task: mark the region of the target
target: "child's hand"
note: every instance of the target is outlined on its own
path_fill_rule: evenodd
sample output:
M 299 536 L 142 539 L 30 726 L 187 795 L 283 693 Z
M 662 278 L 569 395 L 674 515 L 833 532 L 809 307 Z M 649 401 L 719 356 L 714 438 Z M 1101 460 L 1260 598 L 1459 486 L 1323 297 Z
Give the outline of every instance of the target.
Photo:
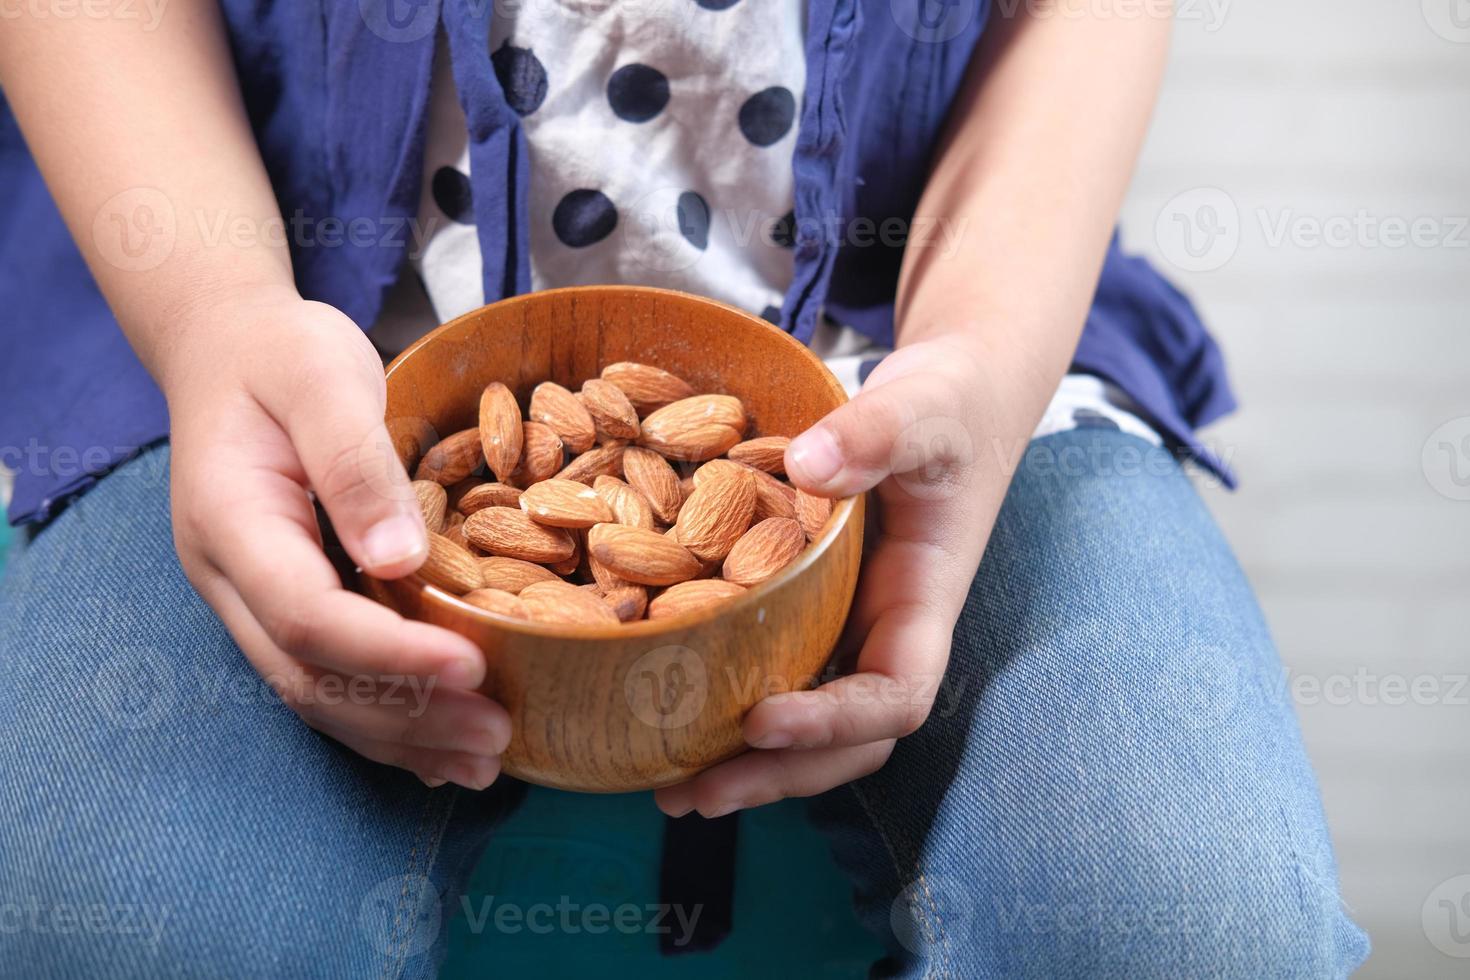
M 189 580 L 222 619 L 254 667 L 306 723 L 371 759 L 411 770 L 433 785 L 444 780 L 479 789 L 494 781 L 511 729 L 504 709 L 473 691 L 485 675 L 482 654 L 471 641 L 436 626 L 413 622 L 366 598 L 346 591 L 325 555 L 308 489 L 315 492 L 352 560 L 379 577 L 403 576 L 422 564 L 427 538 L 416 501 L 384 427 L 384 379 L 380 360 L 362 332 L 340 311 L 288 294 L 216 306 L 175 333 L 158 375 L 167 391 L 172 424 L 172 504 L 176 545 Z M 424 689 L 433 694 L 425 711 Z
M 770 697 L 750 710 L 743 725 L 746 742 L 755 749 L 679 785 L 657 791 L 657 803 L 667 813 L 678 816 L 695 809 L 709 817 L 794 796 L 811 796 L 870 773 L 884 765 L 897 739 L 916 730 L 928 717 L 948 660 L 952 634 L 995 518 L 994 496 L 979 488 L 972 433 L 983 430 L 988 402 L 977 390 L 983 377 L 975 353 L 960 341 L 941 339 L 906 345 L 874 369 L 860 395 L 793 442 L 786 456 L 788 476 L 802 489 L 837 498 L 876 488 L 882 527 L 878 548 L 867 557 L 847 632 L 861 646 L 856 671 L 813 690 Z

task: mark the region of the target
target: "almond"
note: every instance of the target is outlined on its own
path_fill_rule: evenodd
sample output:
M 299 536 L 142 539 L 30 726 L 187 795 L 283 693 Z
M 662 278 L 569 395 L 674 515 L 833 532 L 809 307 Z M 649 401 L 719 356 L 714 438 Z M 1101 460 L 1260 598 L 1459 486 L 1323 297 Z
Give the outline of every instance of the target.
M 638 415 L 630 401 L 618 387 L 604 380 L 592 379 L 583 383 L 580 393 L 585 407 L 593 419 L 595 429 L 599 437 L 633 440 L 638 438 L 640 431 Z
M 758 470 L 752 470 L 755 475 L 757 492 L 757 505 L 754 519 L 758 521 L 773 517 L 794 518 L 796 489 L 768 473 Z
M 618 475 L 622 469 L 622 458 L 625 446 L 615 443 L 594 448 L 575 457 L 566 467 L 556 474 L 557 479 L 578 481 L 590 486 L 598 475 Z
M 477 561 L 484 587 L 518 595 L 526 586 L 535 582 L 556 580 L 555 573 L 541 565 L 519 559 L 500 556 L 490 556 Z
M 533 621 L 586 626 L 615 625 L 620 621 L 613 609 L 596 594 L 563 581 L 548 581 L 528 585 L 518 597 Z
M 605 593 L 633 584 L 619 576 L 599 560 L 589 547 L 587 555 L 589 570 L 598 589 Z
M 566 449 L 574 453 L 582 453 L 591 448 L 595 440 L 596 434 L 594 423 L 586 408 L 569 390 L 558 384 L 548 381 L 540 384 L 534 390 L 530 402 L 529 417 L 550 427 L 561 439 Z
M 747 465 L 770 474 L 784 475 L 784 454 L 791 440 L 782 436 L 768 436 L 743 441 L 730 448 L 727 454 L 730 460 Z
M 462 596 L 463 601 L 484 610 L 511 618 L 530 619 L 529 611 L 516 595 L 494 588 L 487 588 L 474 589 Z
M 481 587 L 482 581 L 476 560 L 468 551 L 442 535 L 430 533 L 428 537 L 428 556 L 417 572 L 425 581 L 446 591 L 459 595 Z
M 750 525 L 757 500 L 755 479 L 750 469 L 731 464 L 734 470 L 720 473 L 697 483 L 694 491 L 680 510 L 678 525 L 678 541 L 701 561 L 716 561 L 724 558 Z
M 445 516 L 447 505 L 447 495 L 444 488 L 436 482 L 425 480 L 417 480 L 412 482 L 411 486 L 417 498 L 420 510 L 427 530 L 436 533 L 441 533 L 445 527 Z
M 446 522 L 444 530 L 441 532 L 444 537 L 459 547 L 470 551 L 474 554 L 472 547 L 464 536 L 463 529 L 464 516 L 454 512 Z
M 557 562 L 571 557 L 575 551 L 573 539 L 565 530 L 536 523 L 522 510 L 501 506 L 481 509 L 465 519 L 464 533 L 467 540 L 492 554 L 542 563 Z
M 519 465 L 511 476 L 510 483 L 523 487 L 550 478 L 563 468 L 564 462 L 564 448 L 562 439 L 551 427 L 542 422 L 528 421 L 522 425 L 524 447 Z
M 733 546 L 723 563 L 722 573 L 725 580 L 749 587 L 765 581 L 787 565 L 806 547 L 807 539 L 799 523 L 793 519 L 770 518 L 753 525 Z
M 522 455 L 523 437 L 521 414 L 514 395 L 507 386 L 499 382 L 491 382 L 482 392 L 479 405 L 479 431 L 482 448 L 487 465 L 498 481 L 506 482 L 518 464 Z
M 795 495 L 795 509 L 796 517 L 809 540 L 813 540 L 819 536 L 831 513 L 832 503 L 830 499 L 812 495 L 798 489 Z
M 698 395 L 673 402 L 655 411 L 644 419 L 640 441 L 644 445 L 669 458 L 696 461 L 708 460 L 720 455 L 740 441 L 746 427 L 747 421 L 743 406 L 738 399 L 727 395 Z
M 586 484 L 570 480 L 553 478 L 531 485 L 520 496 L 520 507 L 536 522 L 556 527 L 583 528 L 613 520 L 613 512 L 603 497 Z
M 720 458 L 710 460 L 697 467 L 691 477 L 692 486 L 696 488 L 702 486 L 705 481 L 716 476 L 727 475 L 744 471 L 748 471 L 752 469 L 727 459 Z
M 700 561 L 678 542 L 654 531 L 617 524 L 598 524 L 589 530 L 588 539 L 590 557 L 600 562 L 615 575 L 632 582 L 648 585 L 668 585 L 687 580 L 701 571 Z
M 476 470 L 484 460 L 478 427 L 460 431 L 447 437 L 429 449 L 420 461 L 414 475 L 414 480 L 429 480 L 446 486 L 463 480 Z
M 615 477 L 603 475 L 594 480 L 594 491 L 607 503 L 612 515 L 611 522 L 653 530 L 654 526 L 654 515 L 648 500 L 636 489 Z
M 682 379 L 662 369 L 635 362 L 618 362 L 607 366 L 601 371 L 601 378 L 619 388 L 640 415 L 646 414 L 672 402 L 692 396 L 696 393 L 691 386 Z
M 623 472 L 628 483 L 644 495 L 653 513 L 660 521 L 671 523 L 675 521 L 683 499 L 678 477 L 666 459 L 651 450 L 635 446 L 630 446 L 625 449 L 622 459 Z
M 607 590 L 602 596 L 602 601 L 611 607 L 621 622 L 635 621 L 643 617 L 648 605 L 648 589 L 640 585 L 625 585 L 618 588 Z
M 678 616 L 739 595 L 746 591 L 741 585 L 719 579 L 705 579 L 677 584 L 663 591 L 649 603 L 647 613 L 649 620 L 658 620 Z
M 522 491 L 514 487 L 498 482 L 486 482 L 471 488 L 461 495 L 456 508 L 462 515 L 467 516 L 488 507 L 518 507 Z

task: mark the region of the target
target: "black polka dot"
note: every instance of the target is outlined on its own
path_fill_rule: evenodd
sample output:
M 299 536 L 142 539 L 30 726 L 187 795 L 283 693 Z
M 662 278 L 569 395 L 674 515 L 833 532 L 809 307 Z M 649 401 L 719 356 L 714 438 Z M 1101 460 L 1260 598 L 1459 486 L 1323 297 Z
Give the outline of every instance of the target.
M 519 116 L 525 116 L 535 111 L 543 102 L 547 93 L 547 75 L 544 67 L 531 49 L 512 47 L 507 40 L 491 57 L 494 72 L 504 92 L 508 104 Z
M 796 241 L 796 223 L 794 210 L 781 217 L 772 227 L 772 238 L 775 244 L 783 248 L 794 248 Z
M 465 224 L 473 224 L 473 209 L 471 185 L 468 176 L 452 167 L 445 166 L 438 169 L 433 176 L 431 188 L 434 201 L 443 213 L 454 221 Z
M 681 234 L 692 245 L 701 250 L 706 249 L 709 237 L 710 211 L 707 203 L 701 195 L 692 191 L 686 191 L 680 195 L 677 204 L 678 223 Z
M 1073 423 L 1078 428 L 1119 430 L 1117 423 L 1111 418 L 1094 410 L 1085 408 L 1080 408 L 1073 411 Z
M 560 241 L 569 247 L 578 248 L 591 245 L 607 237 L 616 227 L 618 220 L 616 209 L 608 197 L 599 191 L 591 189 L 578 189 L 570 192 L 557 204 L 552 217 L 553 230 Z
M 739 111 L 738 117 L 739 127 L 746 139 L 758 146 L 770 146 L 782 138 L 790 129 L 794 120 L 796 104 L 792 92 L 784 87 L 771 87 L 753 95 L 744 102 Z
M 720 11 L 728 9 L 740 1 L 738 0 L 696 0 L 697 5 L 704 9 L 714 11 Z
M 768 305 L 761 311 L 760 316 L 764 319 L 773 324 L 779 326 L 781 321 L 781 312 L 780 308 L 773 305 Z
M 645 122 L 656 116 L 667 104 L 670 96 L 669 83 L 665 75 L 652 67 L 642 64 L 630 64 L 616 70 L 607 83 L 607 97 L 613 111 L 622 120 L 637 123 Z

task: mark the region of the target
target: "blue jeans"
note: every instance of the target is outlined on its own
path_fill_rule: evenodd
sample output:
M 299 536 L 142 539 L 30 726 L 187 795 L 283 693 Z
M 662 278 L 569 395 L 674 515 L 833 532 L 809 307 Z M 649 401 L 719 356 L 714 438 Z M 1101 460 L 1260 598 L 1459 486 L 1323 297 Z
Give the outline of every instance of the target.
M 931 718 L 878 773 L 812 801 L 812 813 L 853 882 L 859 915 L 888 948 L 876 977 L 1340 977 L 1366 957 L 1367 940 L 1342 910 L 1328 833 L 1271 642 L 1238 566 L 1190 484 L 1168 456 L 1114 430 L 1081 429 L 1035 441 L 1016 476 L 955 634 L 953 660 Z M 413 776 L 363 760 L 306 728 L 264 688 L 220 624 L 186 582 L 172 548 L 166 489 L 167 448 L 155 449 L 107 477 L 13 558 L 0 599 L 0 964 L 22 976 L 431 977 L 444 945 L 441 924 L 485 843 L 522 788 L 509 779 L 483 793 L 423 787 Z

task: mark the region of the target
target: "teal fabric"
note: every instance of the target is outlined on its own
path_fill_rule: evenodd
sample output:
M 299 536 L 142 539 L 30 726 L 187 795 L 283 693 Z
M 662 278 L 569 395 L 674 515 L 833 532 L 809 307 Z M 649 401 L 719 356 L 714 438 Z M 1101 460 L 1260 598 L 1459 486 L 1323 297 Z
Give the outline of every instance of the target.
M 668 928 L 675 939 L 687 934 L 673 917 L 657 922 L 642 910 L 658 901 L 663 819 L 646 794 L 595 796 L 532 788 L 516 811 L 497 830 L 475 868 L 449 929 L 447 959 L 439 973 L 440 980 L 474 980 L 495 976 L 596 976 L 605 980 L 698 977 L 702 980 L 742 980 L 747 977 L 861 978 L 883 950 L 853 915 L 849 883 L 833 864 L 826 842 L 807 820 L 803 802 L 791 801 L 741 814 L 732 933 L 715 950 L 661 957 L 657 929 Z M 587 912 L 633 905 L 638 911 L 638 928 L 592 933 L 580 924 L 599 925 Z M 515 920 L 502 929 L 494 926 L 495 911 L 505 905 L 528 911 L 544 904 L 543 919 L 558 923 L 550 932 Z

